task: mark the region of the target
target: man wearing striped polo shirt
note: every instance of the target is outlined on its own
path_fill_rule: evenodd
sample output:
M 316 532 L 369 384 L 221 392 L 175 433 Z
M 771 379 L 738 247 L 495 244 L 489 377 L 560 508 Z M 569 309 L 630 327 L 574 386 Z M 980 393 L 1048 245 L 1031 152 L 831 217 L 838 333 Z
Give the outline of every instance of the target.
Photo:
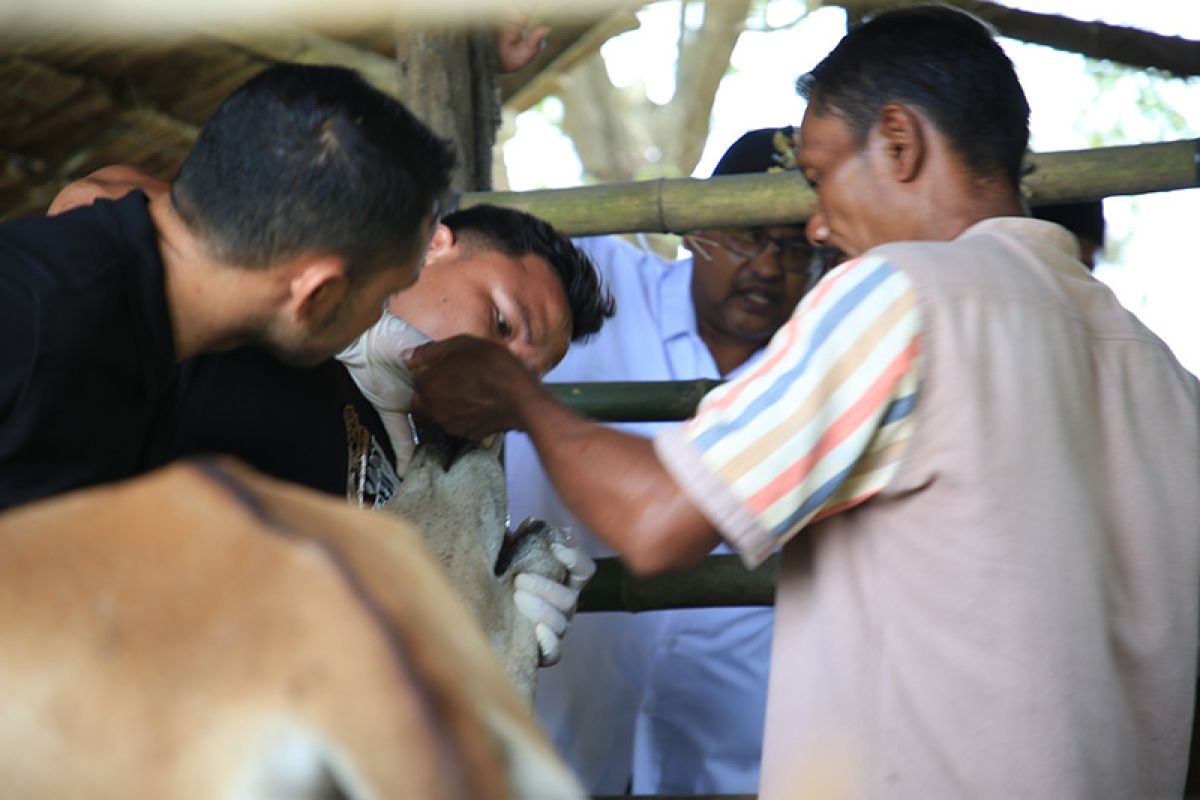
M 1192 726 L 1200 605 L 1200 387 L 1164 345 L 1087 272 L 1066 229 L 1026 217 L 1018 183 L 1028 138 L 1028 105 L 1010 62 L 982 22 L 949 7 L 931 6 L 884 12 L 854 27 L 833 52 L 797 84 L 808 101 L 797 159 L 819 198 L 808 236 L 849 257 L 805 298 L 754 369 L 707 396 L 693 420 L 649 443 L 585 422 L 555 402 L 496 348 L 462 340 L 423 348 L 413 356 L 419 404 L 463 434 L 481 435 L 502 426 L 527 430 L 563 499 L 637 571 L 654 572 L 693 565 L 723 538 L 752 566 L 783 545 L 760 796 L 1154 798 L 1182 795 Z

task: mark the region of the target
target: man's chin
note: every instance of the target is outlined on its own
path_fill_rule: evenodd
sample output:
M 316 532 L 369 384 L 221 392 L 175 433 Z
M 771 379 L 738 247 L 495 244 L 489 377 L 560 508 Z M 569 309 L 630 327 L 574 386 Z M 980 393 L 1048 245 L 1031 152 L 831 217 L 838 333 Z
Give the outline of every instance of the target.
M 728 330 L 733 333 L 739 338 L 749 342 L 764 344 L 771 338 L 781 325 L 783 320 L 777 314 L 769 318 L 762 318 L 754 317 L 744 318 L 730 326 Z
M 273 342 L 264 342 L 259 345 L 278 360 L 290 366 L 301 368 L 312 368 L 332 358 L 333 354 L 325 351 L 303 346 L 295 347 L 282 346 Z

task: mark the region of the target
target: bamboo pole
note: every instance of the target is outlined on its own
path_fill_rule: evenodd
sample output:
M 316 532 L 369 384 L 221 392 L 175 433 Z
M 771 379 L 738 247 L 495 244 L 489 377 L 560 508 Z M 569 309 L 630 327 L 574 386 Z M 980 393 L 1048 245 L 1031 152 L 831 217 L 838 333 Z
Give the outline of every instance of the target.
M 756 800 L 757 795 L 623 795 L 619 796 L 593 796 L 592 800 L 710 800 Z
M 692 380 L 688 381 L 551 383 L 544 384 L 559 400 L 577 412 L 598 421 L 673 421 L 687 419 L 693 415 L 702 397 L 722 382 L 715 380 Z
M 617 611 L 637 612 L 663 609 L 738 606 L 773 606 L 778 567 L 778 556 L 773 556 L 753 571 L 747 570 L 737 555 L 710 556 L 692 570 L 646 578 L 638 577 L 627 571 L 617 558 L 598 558 L 596 575 L 584 586 L 579 598 L 578 610 L 584 612 Z
M 562 232 L 572 236 L 636 232 L 674 232 L 726 226 L 790 224 L 807 219 L 815 205 L 815 197 L 799 174 L 787 172 L 763 175 L 722 176 L 708 179 L 670 179 L 539 191 L 466 193 L 459 199 L 462 207 L 484 202 L 520 209 L 549 220 Z M 1200 138 L 1170 142 L 1117 146 L 1031 155 L 1023 189 L 1033 205 L 1200 187 Z

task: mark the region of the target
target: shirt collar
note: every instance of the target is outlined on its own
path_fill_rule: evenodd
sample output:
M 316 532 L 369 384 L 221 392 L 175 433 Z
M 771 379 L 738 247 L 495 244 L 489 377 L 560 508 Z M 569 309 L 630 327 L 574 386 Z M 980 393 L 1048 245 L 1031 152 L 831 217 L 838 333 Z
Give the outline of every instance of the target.
M 1016 237 L 1027 241 L 1036 240 L 1048 248 L 1060 251 L 1078 261 L 1080 255 L 1078 242 L 1072 233 L 1062 226 L 1048 221 L 1025 217 L 994 217 L 977 222 L 962 233 L 958 238 L 965 238 L 973 235 L 998 233 Z
M 664 342 L 676 337 L 691 335 L 698 335 L 694 309 L 691 298 L 691 282 L 693 263 L 690 257 L 667 265 L 662 274 L 659 287 L 662 309 L 660 324 L 660 331 Z

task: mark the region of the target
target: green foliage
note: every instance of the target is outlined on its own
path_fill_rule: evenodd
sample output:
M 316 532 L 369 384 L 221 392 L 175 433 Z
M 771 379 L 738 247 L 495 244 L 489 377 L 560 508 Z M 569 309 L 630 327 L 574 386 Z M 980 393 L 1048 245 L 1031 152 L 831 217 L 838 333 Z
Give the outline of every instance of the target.
M 1107 61 L 1086 59 L 1085 71 L 1096 83 L 1096 102 L 1108 97 L 1127 98 L 1133 102 L 1125 108 L 1136 109 L 1137 114 L 1121 113 L 1106 126 L 1096 127 L 1097 117 L 1090 115 L 1079 118 L 1075 127 L 1087 140 L 1090 147 L 1195 137 L 1200 133 L 1162 94 L 1174 83 L 1195 83 L 1194 79 L 1174 78 L 1156 70 L 1141 70 Z

